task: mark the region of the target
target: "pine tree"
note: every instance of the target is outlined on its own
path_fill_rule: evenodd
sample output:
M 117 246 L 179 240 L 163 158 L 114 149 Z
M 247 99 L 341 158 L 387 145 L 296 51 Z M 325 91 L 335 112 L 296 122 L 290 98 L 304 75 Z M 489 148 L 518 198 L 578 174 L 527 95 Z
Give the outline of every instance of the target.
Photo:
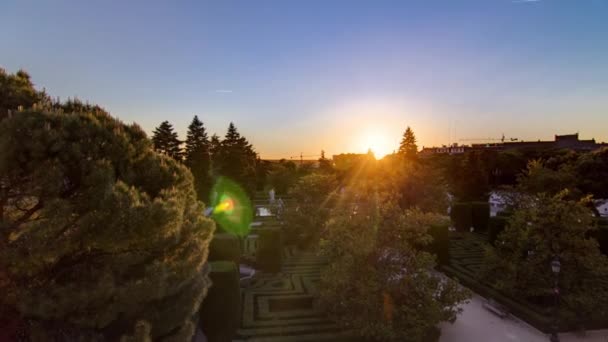
M 416 138 L 414 133 L 412 129 L 408 126 L 405 131 L 401 142 L 398 153 L 407 159 L 415 159 L 416 157 L 417 151 Z
M 188 128 L 187 137 L 185 144 L 185 163 L 190 169 L 194 177 L 195 183 L 195 187 L 199 200 L 204 201 L 208 200 L 209 193 L 211 186 L 210 168 L 211 164 L 210 153 L 210 145 L 206 131 L 202 122 L 195 115 L 192 121 Z
M 217 170 L 222 175 L 227 176 L 235 181 L 245 188 L 251 195 L 255 189 L 256 181 L 256 161 L 257 155 L 252 146 L 245 137 L 241 136 L 235 125 L 231 121 L 224 139 L 221 143 L 218 150 L 214 155 L 214 162 L 217 162 Z
M 177 132 L 174 132 L 173 126 L 167 121 L 163 121 L 160 126 L 155 129 L 153 133 L 152 141 L 154 146 L 154 149 L 171 157 L 178 161 L 182 161 L 182 152 L 180 147 L 182 143 L 178 138 Z
M 81 333 L 122 335 L 129 332 L 138 320 L 150 322 L 150 337 L 155 340 L 167 339 L 178 333 L 191 331 L 191 321 L 210 285 L 205 264 L 215 223 L 203 216 L 203 208 L 196 200 L 191 175 L 183 165 L 154 151 L 144 131 L 136 125 L 126 125 L 102 111 L 88 111 L 85 105 L 81 111 L 65 114 L 40 110 L 26 110 L 0 123 L 0 209 L 0 289 L 0 309 L 9 308 L 20 316 L 36 322 L 36 340 L 101 340 L 83 337 Z M 28 132 L 31 138 L 25 144 L 23 132 Z M 106 340 L 117 340 L 116 336 L 106 336 Z M 68 330 L 78 335 L 66 335 Z
M 28 73 L 24 70 L 20 70 L 14 74 L 7 74 L 5 70 L 0 67 L 0 120 L 7 117 L 8 117 L 8 111 L 15 112 L 19 109 L 29 109 L 35 104 L 47 99 L 46 94 L 35 89 Z

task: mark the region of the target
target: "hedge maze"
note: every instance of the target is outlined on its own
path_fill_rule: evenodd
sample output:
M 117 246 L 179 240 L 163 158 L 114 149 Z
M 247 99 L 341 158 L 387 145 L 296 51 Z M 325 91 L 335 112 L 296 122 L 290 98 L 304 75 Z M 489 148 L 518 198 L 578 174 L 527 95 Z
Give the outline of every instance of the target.
M 261 226 L 255 228 L 250 235 L 243 240 L 242 250 L 244 259 L 256 260 L 256 273 L 251 281 L 241 287 L 241 317 L 234 341 L 352 341 L 349 335 L 327 317 L 318 307 L 317 292 L 321 269 L 328 262 L 313 251 L 304 251 L 291 247 L 282 247 L 282 241 L 273 234 L 282 227 L 275 217 L 256 217 L 255 221 L 261 222 Z M 270 259 L 277 259 L 281 262 L 278 267 L 266 267 Z M 280 248 L 280 255 L 276 255 L 277 251 L 268 251 L 275 247 Z M 263 201 L 257 200 L 253 202 L 261 205 Z
M 456 234 L 452 234 L 449 246 L 450 260 L 450 264 L 443 266 L 444 269 L 451 270 L 456 273 L 462 273 L 474 278 L 481 271 L 484 255 L 484 245 L 487 244 L 487 237 L 485 234 L 473 233 L 466 233 L 461 236 Z
M 247 288 L 242 288 L 242 315 L 241 326 L 237 333 L 236 341 L 338 341 L 347 339 L 348 335 L 343 332 L 320 311 L 317 305 L 316 296 L 321 267 L 326 264 L 325 260 L 311 252 L 296 251 L 291 248 L 285 248 L 281 272 L 273 274 L 269 273 L 258 273 Z

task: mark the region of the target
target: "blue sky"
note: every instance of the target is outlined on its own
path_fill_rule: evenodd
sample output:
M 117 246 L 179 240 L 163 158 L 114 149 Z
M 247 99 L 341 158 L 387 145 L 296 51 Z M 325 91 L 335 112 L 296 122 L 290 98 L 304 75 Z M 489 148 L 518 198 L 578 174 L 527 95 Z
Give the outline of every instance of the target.
M 0 66 L 12 72 L 22 68 L 30 72 L 36 84 L 57 97 L 75 97 L 100 104 L 126 122 L 137 122 L 149 132 L 163 120 L 171 121 L 183 137 L 193 115 L 198 114 L 210 131 L 223 135 L 231 120 L 264 157 L 272 158 L 316 154 L 323 148 L 330 154 L 342 152 L 363 152 L 369 147 L 384 150 L 395 149 L 406 125 L 413 126 L 421 146 L 437 145 L 467 138 L 512 137 L 523 139 L 551 139 L 555 133 L 580 132 L 581 136 L 608 142 L 608 0 L 522 0 L 313 1 L 3 1 L 0 5 Z

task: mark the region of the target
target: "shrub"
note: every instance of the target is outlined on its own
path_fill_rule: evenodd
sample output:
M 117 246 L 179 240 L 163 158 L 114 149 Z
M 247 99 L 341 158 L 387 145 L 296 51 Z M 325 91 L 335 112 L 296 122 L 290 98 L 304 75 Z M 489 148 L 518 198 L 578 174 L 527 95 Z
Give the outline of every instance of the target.
M 488 224 L 490 216 L 490 207 L 488 202 L 471 202 L 472 225 L 477 232 L 484 232 L 488 230 Z
M 116 339 L 124 333 L 130 333 L 136 321 L 145 320 L 151 324 L 151 338 L 165 337 L 187 324 L 203 299 L 208 283 L 206 273 L 200 271 L 206 260 L 214 223 L 202 215 L 203 205 L 196 200 L 191 173 L 182 165 L 153 151 L 145 133 L 137 125 L 125 125 L 99 108 L 71 103 L 77 112 L 35 110 L 25 111 L 0 122 L 0 221 L 0 306 L 12 307 L 23 317 L 34 317 L 41 322 L 54 322 L 51 327 L 68 326 L 83 330 L 102 332 L 110 339 Z
M 429 228 L 429 234 L 432 236 L 433 240 L 429 245 L 428 251 L 436 256 L 438 264 L 443 265 L 449 264 L 450 257 L 449 250 L 449 224 L 443 224 L 441 225 L 431 225 Z
M 473 224 L 472 219 L 472 209 L 470 203 L 464 203 L 460 202 L 458 203 L 454 203 L 451 208 L 450 215 L 455 228 L 459 231 L 463 232 L 468 231 Z
M 200 323 L 203 331 L 210 342 L 227 342 L 232 341 L 240 322 L 240 291 L 238 266 L 234 262 L 226 261 L 217 261 L 209 263 L 212 285 L 201 307 L 200 316 Z
M 508 223 L 508 218 L 503 216 L 497 216 L 489 218 L 488 227 L 488 242 L 494 246 L 497 239 L 500 234 L 506 227 Z
M 281 230 L 277 228 L 261 228 L 258 233 L 258 244 L 256 254 L 256 259 L 258 268 L 263 271 L 275 273 L 281 270 L 283 244 L 282 243 Z
M 232 261 L 238 265 L 240 261 L 241 253 L 240 240 L 237 236 L 227 233 L 216 233 L 211 241 L 209 254 L 208 261 Z

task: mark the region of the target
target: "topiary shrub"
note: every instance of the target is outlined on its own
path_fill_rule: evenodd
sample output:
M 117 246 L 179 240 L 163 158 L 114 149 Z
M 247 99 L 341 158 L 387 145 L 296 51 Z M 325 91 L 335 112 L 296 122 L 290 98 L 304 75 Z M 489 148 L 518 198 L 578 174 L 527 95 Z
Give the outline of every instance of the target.
M 232 340 L 239 326 L 240 318 L 240 300 L 239 271 L 236 263 L 228 261 L 209 262 L 210 274 L 212 284 L 207 296 L 201 307 L 200 316 L 200 321 L 201 327 L 209 342 L 228 342 Z
M 431 253 L 436 255 L 436 260 L 439 265 L 445 265 L 449 264 L 450 257 L 449 252 L 449 224 L 445 224 L 441 225 L 430 225 L 428 233 L 432 236 L 433 240 L 429 245 L 428 250 Z
M 460 232 L 468 231 L 473 224 L 472 219 L 472 209 L 470 203 L 464 203 L 460 202 L 458 203 L 454 203 L 451 208 L 450 215 L 453 224 L 457 231 L 462 231 Z
M 232 234 L 226 233 L 216 233 L 211 241 L 208 260 L 211 261 L 232 261 L 238 265 L 240 261 L 241 253 L 240 241 L 238 237 Z
M 505 230 L 509 219 L 506 217 L 497 215 L 497 216 L 489 218 L 488 227 L 488 242 L 493 245 L 494 245 L 500 233 Z
M 74 112 L 64 112 L 64 106 L 57 110 L 27 110 L 0 121 L 0 305 L 12 308 L 24 318 L 44 327 L 40 339 L 52 340 L 53 329 L 98 332 L 110 340 L 117 340 L 121 335 L 131 332 L 137 320 L 150 322 L 152 339 L 161 340 L 182 329 L 198 309 L 210 282 L 202 270 L 215 224 L 203 216 L 203 205 L 196 200 L 191 173 L 179 163 L 153 151 L 145 133 L 136 125 L 125 125 L 99 108 L 71 102 Z
M 484 232 L 488 230 L 488 224 L 490 216 L 490 206 L 488 202 L 471 202 L 472 225 L 476 232 Z
M 283 245 L 282 243 L 281 230 L 277 228 L 264 228 L 259 230 L 258 235 L 259 235 L 256 256 L 256 260 L 258 268 L 263 271 L 275 273 L 281 271 L 282 255 Z

